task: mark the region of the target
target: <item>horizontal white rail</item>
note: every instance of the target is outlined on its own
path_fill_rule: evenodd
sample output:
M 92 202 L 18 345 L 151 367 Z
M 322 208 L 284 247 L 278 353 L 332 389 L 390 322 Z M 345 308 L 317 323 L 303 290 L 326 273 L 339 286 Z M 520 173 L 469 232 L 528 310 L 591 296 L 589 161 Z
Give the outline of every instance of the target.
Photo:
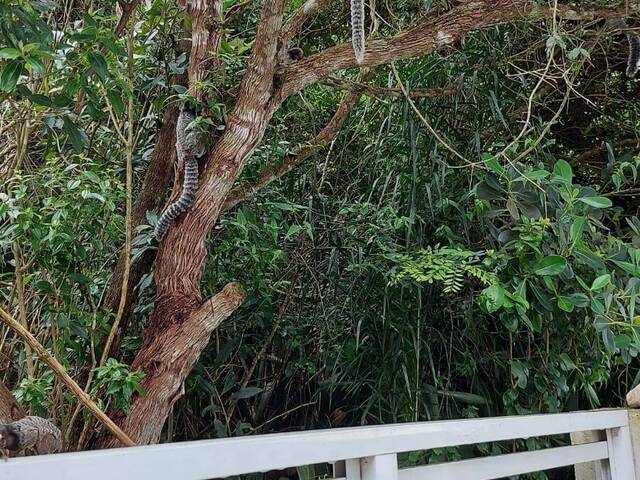
M 347 479 L 367 480 L 381 478 L 375 474 L 376 469 L 393 468 L 378 462 L 367 463 L 367 459 L 394 458 L 396 453 L 486 442 L 516 439 L 591 430 L 604 430 L 611 432 L 628 431 L 628 415 L 626 410 L 597 410 L 599 411 L 428 422 L 347 428 L 178 443 L 150 446 L 11 459 L 0 463 L 0 480 L 20 480 L 42 478 L 53 480 L 195 480 L 215 478 L 349 459 L 362 459 L 363 471 L 346 475 Z M 464 470 L 469 465 L 485 465 L 501 460 L 504 469 L 524 459 L 537 463 L 534 468 L 541 470 L 548 463 L 555 466 L 552 449 L 539 452 L 490 457 L 494 459 L 478 459 L 450 464 L 451 468 Z M 565 451 L 570 464 L 576 460 L 567 453 L 591 459 L 607 458 L 605 441 Z M 423 472 L 440 472 L 433 476 L 412 476 L 411 470 L 401 470 L 399 479 L 436 478 L 450 478 L 442 476 L 447 467 L 443 465 L 420 467 Z M 619 472 L 628 471 L 629 467 L 625 467 L 624 457 L 627 453 L 622 452 Z M 482 477 L 459 474 L 458 478 L 497 478 L 501 477 Z M 625 449 L 631 444 L 617 441 Z M 616 444 L 609 440 L 609 450 Z
M 487 480 L 534 472 L 608 458 L 608 450 L 606 440 L 601 442 L 518 453 L 502 455 L 411 468 L 400 471 L 400 480 L 422 480 L 426 479 L 449 480 L 471 479 L 476 480 Z

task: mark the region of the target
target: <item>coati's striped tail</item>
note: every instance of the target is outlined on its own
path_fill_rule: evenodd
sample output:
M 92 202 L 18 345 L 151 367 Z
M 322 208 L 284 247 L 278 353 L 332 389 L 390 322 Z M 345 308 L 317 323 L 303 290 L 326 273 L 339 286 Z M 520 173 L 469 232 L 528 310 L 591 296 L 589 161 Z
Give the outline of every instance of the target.
M 628 32 L 626 34 L 629 45 L 629 54 L 627 68 L 626 73 L 629 78 L 634 79 L 640 69 L 640 36 L 634 33 Z
M 190 207 L 194 199 L 198 186 L 198 165 L 196 156 L 202 149 L 202 144 L 200 144 L 195 134 L 188 131 L 188 127 L 195 118 L 194 114 L 187 110 L 183 110 L 180 114 L 176 127 L 176 147 L 178 158 L 184 161 L 184 175 L 181 194 L 179 198 L 173 203 L 167 207 L 160 217 L 154 231 L 155 238 L 159 241 L 163 238 L 173 221 Z
M 351 16 L 352 40 L 353 48 L 357 63 L 359 64 L 364 60 L 365 48 L 365 27 L 364 23 L 365 19 L 364 0 L 351 0 L 350 7 L 351 5 Z

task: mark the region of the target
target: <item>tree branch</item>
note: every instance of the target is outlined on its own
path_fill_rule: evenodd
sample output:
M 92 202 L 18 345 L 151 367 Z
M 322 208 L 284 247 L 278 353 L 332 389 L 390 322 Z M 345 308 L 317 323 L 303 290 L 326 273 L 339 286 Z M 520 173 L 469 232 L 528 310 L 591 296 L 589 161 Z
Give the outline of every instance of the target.
M 357 104 L 361 96 L 359 88 L 352 88 L 345 94 L 332 118 L 322 130 L 310 141 L 293 149 L 281 162 L 266 169 L 253 181 L 233 189 L 226 198 L 221 210 L 226 211 L 234 207 L 274 181 L 288 173 L 334 140 L 340 132 L 350 113 Z M 367 80 L 371 73 L 366 71 L 361 75 L 361 80 Z
M 363 62 L 357 64 L 351 44 L 345 43 L 325 50 L 293 64 L 287 71 L 286 80 L 271 101 L 270 107 L 275 111 L 284 100 L 307 86 L 326 79 L 335 71 L 357 67 L 372 67 L 400 60 L 418 57 L 456 45 L 468 32 L 479 29 L 532 17 L 545 17 L 551 14 L 550 8 L 540 8 L 534 0 L 473 0 L 462 4 L 437 17 L 427 16 L 420 20 L 411 28 L 389 38 L 368 40 Z M 586 20 L 628 15 L 628 11 L 623 7 L 577 11 L 567 6 L 559 6 L 559 16 L 568 20 Z
M 242 116 L 251 114 L 251 112 L 244 109 L 243 106 L 265 105 L 270 98 L 276 61 L 277 45 L 282 27 L 283 13 L 286 0 L 265 0 L 262 10 L 250 58 L 247 65 L 247 69 L 240 86 L 235 114 Z M 241 117 L 238 121 L 250 120 Z
M 207 91 L 198 86 L 210 76 L 213 71 L 222 73 L 220 57 L 216 54 L 219 50 L 224 33 L 223 22 L 223 0 L 210 0 L 208 1 L 189 2 L 188 13 L 192 19 L 191 40 L 191 52 L 189 58 L 188 77 L 190 93 L 199 100 L 203 101 Z
M 120 36 L 124 30 L 128 22 L 131 15 L 140 2 L 142 0 L 132 0 L 128 3 L 120 2 L 122 9 L 122 14 L 119 20 L 115 29 L 116 37 Z
M 119 414 L 117 418 L 124 429 L 140 444 L 157 443 L 169 411 L 175 402 L 183 393 L 184 381 L 202 351 L 209 342 L 211 333 L 242 304 L 245 298 L 245 291 L 238 285 L 230 282 L 220 292 L 191 312 L 188 317 L 178 322 L 172 322 L 156 331 L 153 339 L 146 341 L 132 365 L 132 369 L 148 372 L 141 382 L 146 394 L 132 399 L 130 415 Z M 156 303 L 156 309 L 166 309 L 167 313 L 176 311 L 176 305 L 170 302 L 164 303 Z M 116 446 L 113 438 L 105 438 L 101 446 L 107 448 Z
M 54 373 L 69 389 L 78 400 L 125 446 L 135 446 L 134 442 L 105 414 L 69 375 L 64 367 L 60 364 L 56 358 L 51 355 L 33 335 L 9 314 L 0 308 L 0 320 L 12 330 L 27 344 L 36 352 L 40 359 L 44 361 L 51 368 Z
M 400 98 L 404 98 L 404 94 L 401 88 L 389 88 L 373 86 L 358 82 L 343 79 L 329 78 L 320 83 L 330 86 L 351 90 L 361 94 L 373 97 L 379 97 L 388 96 Z M 431 89 L 416 89 L 408 92 L 409 96 L 413 98 L 427 98 L 454 95 L 455 89 L 439 88 L 433 88 Z

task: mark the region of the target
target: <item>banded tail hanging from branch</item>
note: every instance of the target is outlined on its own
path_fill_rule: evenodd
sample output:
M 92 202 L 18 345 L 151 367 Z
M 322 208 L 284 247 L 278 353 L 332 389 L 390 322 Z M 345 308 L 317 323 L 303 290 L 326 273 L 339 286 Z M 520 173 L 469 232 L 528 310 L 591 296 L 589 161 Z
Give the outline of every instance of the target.
M 183 162 L 184 166 L 184 175 L 180 197 L 173 203 L 167 207 L 161 215 L 155 228 L 154 235 L 159 242 L 165 235 L 173 221 L 190 207 L 194 199 L 198 186 L 198 167 L 197 156 L 204 154 L 204 146 L 193 129 L 192 122 L 196 119 L 195 114 L 185 106 L 179 116 L 176 126 L 176 148 L 178 160 Z
M 628 77 L 634 79 L 640 70 L 640 37 L 638 34 L 627 32 L 626 34 L 629 45 L 629 52 L 628 63 L 626 72 Z
M 637 34 L 629 30 L 629 26 L 624 18 L 616 18 L 608 22 L 611 28 L 623 30 L 626 36 L 629 46 L 629 51 L 626 74 L 630 79 L 635 79 L 640 69 L 640 35 Z
M 365 31 L 364 20 L 365 16 L 364 5 L 364 0 L 351 0 L 350 6 L 351 10 L 352 43 L 355 56 L 358 64 L 362 63 L 364 59 L 365 49 Z

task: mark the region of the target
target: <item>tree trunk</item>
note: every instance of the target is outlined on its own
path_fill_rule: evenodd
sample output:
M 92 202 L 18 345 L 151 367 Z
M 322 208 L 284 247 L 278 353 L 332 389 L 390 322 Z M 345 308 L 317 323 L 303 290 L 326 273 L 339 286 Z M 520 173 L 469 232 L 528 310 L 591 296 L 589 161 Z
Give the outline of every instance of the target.
M 174 304 L 167 298 L 165 302 L 157 304 L 154 316 L 165 319 L 170 322 L 153 336 L 151 342 L 145 344 L 137 356 L 132 368 L 144 371 L 146 375 L 142 383 L 146 395 L 133 397 L 129 417 L 121 415 L 114 418 L 136 443 L 141 444 L 157 443 L 168 413 L 175 402 L 183 393 L 184 382 L 203 349 L 205 348 L 214 329 L 235 310 L 244 301 L 244 291 L 236 284 L 231 283 L 209 301 L 200 306 L 185 299 L 185 303 L 178 305 Z M 118 441 L 111 436 L 103 440 L 103 446 L 110 447 L 119 446 Z
M 175 131 L 179 110 L 176 105 L 171 105 L 165 111 L 163 116 L 162 125 L 157 134 L 157 139 L 144 181 L 133 209 L 132 222 L 135 227 L 147 222 L 146 217 L 147 211 L 158 211 L 163 205 L 164 195 L 171 183 L 173 167 L 176 158 L 175 147 Z M 117 335 L 111 349 L 113 356 L 119 349 L 119 345 L 129 323 L 132 308 L 137 299 L 136 288 L 143 275 L 150 271 L 155 255 L 155 251 L 149 250 L 130 267 L 129 286 L 125 307 Z M 113 273 L 108 291 L 105 297 L 104 307 L 107 311 L 116 312 L 119 304 L 125 264 L 124 253 L 121 253 Z
M 9 423 L 19 419 L 26 415 L 11 393 L 1 380 L 0 382 L 0 423 Z
M 132 398 L 129 416 L 115 419 L 138 445 L 158 442 L 165 421 L 173 404 L 182 395 L 184 382 L 209 340 L 212 331 L 244 301 L 244 292 L 237 284 L 229 284 L 213 298 L 202 304 L 200 294 L 200 283 L 206 256 L 205 240 L 218 218 L 223 202 L 247 159 L 262 139 L 270 118 L 265 106 L 271 97 L 278 33 L 281 27 L 285 0 L 266 0 L 262 12 L 251 58 L 241 85 L 237 105 L 229 115 L 225 132 L 210 154 L 206 168 L 200 178 L 201 185 L 191 210 L 173 224 L 159 248 L 155 268 L 156 292 L 155 308 L 144 333 L 144 343 L 132 365 L 132 369 L 145 371 L 142 383 L 146 395 Z M 117 445 L 112 438 L 104 438 L 101 445 L 108 447 Z

